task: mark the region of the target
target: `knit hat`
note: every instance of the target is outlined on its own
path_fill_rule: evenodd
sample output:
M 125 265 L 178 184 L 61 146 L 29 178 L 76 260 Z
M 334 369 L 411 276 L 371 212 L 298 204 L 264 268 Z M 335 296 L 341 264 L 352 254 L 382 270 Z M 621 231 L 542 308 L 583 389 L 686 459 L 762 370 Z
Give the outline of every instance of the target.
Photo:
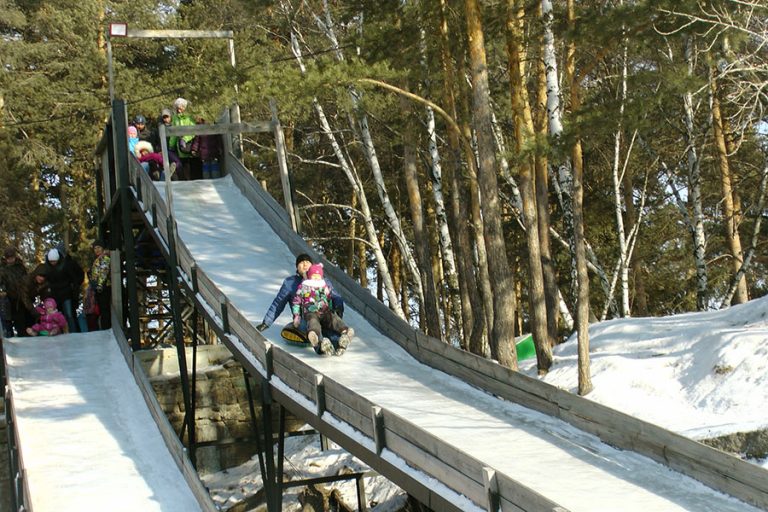
M 14 247 L 8 246 L 4 251 L 4 257 L 6 258 L 15 257 L 16 255 L 16 250 Z
M 175 109 L 177 109 L 181 107 L 181 108 L 186 109 L 188 105 L 188 101 L 185 99 L 180 97 L 176 99 L 173 103 L 174 110 Z
M 98 247 L 106 248 L 106 245 L 104 241 L 100 239 L 97 239 L 93 241 L 91 245 L 93 247 L 100 246 Z
M 161 117 L 168 116 L 168 117 L 172 117 L 172 113 L 170 109 L 164 108 L 166 109 L 162 109 L 161 113 Z
M 33 272 L 33 275 L 38 276 L 42 276 L 46 277 L 48 272 L 47 268 L 46 268 L 45 264 L 40 264 L 38 265 L 37 265 Z
M 312 260 L 311 258 L 308 254 L 304 253 L 297 255 L 295 265 L 297 266 L 302 262 L 307 261 L 312 264 Z
M 323 265 L 322 263 L 318 263 L 310 266 L 306 274 L 308 278 L 312 279 L 314 275 L 319 274 L 319 275 L 322 280 L 323 276 Z
M 138 132 L 136 127 L 134 126 L 129 126 L 127 131 L 128 135 L 128 137 L 135 138 L 139 137 L 138 136 Z
M 48 261 L 57 261 L 61 258 L 60 257 L 59 251 L 55 248 L 53 248 L 47 253 L 47 257 Z
M 57 304 L 54 298 L 46 298 L 43 302 L 44 307 L 47 309 L 55 309 L 57 308 Z

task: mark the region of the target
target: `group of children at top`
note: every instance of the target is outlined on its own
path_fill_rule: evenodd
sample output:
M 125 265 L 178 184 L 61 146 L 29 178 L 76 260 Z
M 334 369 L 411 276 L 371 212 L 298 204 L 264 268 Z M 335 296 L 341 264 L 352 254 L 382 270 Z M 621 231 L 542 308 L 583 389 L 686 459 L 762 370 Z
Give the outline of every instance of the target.
M 156 126 L 148 127 L 146 118 L 140 114 L 133 118 L 128 128 L 128 150 L 133 154 L 153 180 L 161 180 L 165 179 L 159 127 L 159 123 L 169 126 L 191 126 L 197 124 L 206 124 L 202 117 L 193 118 L 187 111 L 190 102 L 183 98 L 177 98 L 173 103 L 173 110 L 163 109 Z M 219 135 L 188 135 L 180 136 L 166 136 L 170 174 L 173 180 L 211 179 L 221 177 L 220 160 L 223 144 Z
M 4 337 L 23 336 L 55 335 L 67 332 L 79 332 L 81 328 L 76 317 L 80 302 L 85 273 L 78 263 L 62 246 L 49 249 L 42 264 L 37 264 L 32 272 L 28 272 L 16 249 L 12 246 L 5 249 L 0 269 L 0 321 Z M 104 242 L 98 240 L 92 243 L 94 258 L 88 274 L 89 282 L 83 303 L 83 312 L 86 318 L 87 330 L 107 329 L 111 327 L 110 316 L 111 289 L 110 284 L 110 261 Z

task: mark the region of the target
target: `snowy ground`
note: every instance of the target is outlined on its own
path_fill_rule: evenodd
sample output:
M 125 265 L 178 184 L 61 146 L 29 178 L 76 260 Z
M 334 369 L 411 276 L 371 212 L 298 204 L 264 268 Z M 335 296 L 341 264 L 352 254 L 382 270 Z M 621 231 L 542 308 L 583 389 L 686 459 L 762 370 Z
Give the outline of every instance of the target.
M 702 313 L 690 313 L 661 318 L 642 318 L 607 321 L 592 326 L 590 330 L 590 354 L 592 379 L 595 388 L 587 398 L 695 439 L 711 438 L 726 434 L 768 429 L 768 329 L 768 296 L 728 309 Z M 554 349 L 555 359 L 553 367 L 544 380 L 553 385 L 575 392 L 577 384 L 577 354 L 575 340 L 572 339 Z M 527 361 L 521 368 L 527 373 L 535 376 L 535 361 Z

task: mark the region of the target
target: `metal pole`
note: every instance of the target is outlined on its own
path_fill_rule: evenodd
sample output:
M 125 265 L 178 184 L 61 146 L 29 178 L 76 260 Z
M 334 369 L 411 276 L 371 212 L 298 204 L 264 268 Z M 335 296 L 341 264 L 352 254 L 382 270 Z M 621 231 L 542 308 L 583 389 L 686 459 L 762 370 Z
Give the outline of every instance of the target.
M 175 221 L 170 214 L 167 219 L 167 225 L 169 252 L 169 289 L 176 347 L 178 359 L 183 398 L 185 406 L 185 415 L 188 438 L 188 447 L 193 448 L 195 443 L 194 418 L 190 416 L 192 412 L 189 379 L 183 333 L 183 321 L 181 311 L 182 307 L 180 293 L 180 286 L 178 282 L 178 261 L 176 249 L 176 240 Z M 183 440 L 183 430 L 180 436 Z
M 114 73 L 113 60 L 111 40 L 110 36 L 107 32 L 106 43 L 107 50 L 108 68 L 108 76 L 109 94 L 110 106 L 114 100 Z

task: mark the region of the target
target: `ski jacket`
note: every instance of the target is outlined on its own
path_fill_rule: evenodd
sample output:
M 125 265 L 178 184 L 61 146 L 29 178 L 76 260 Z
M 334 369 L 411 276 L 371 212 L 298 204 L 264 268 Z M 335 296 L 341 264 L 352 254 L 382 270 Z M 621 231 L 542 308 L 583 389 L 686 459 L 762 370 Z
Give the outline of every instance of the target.
M 24 264 L 17 258 L 13 264 L 0 266 L 0 278 L 5 286 L 8 296 L 11 300 L 15 301 L 20 300 L 24 279 L 27 274 L 27 270 Z
M 304 279 L 296 292 L 292 301 L 292 313 L 303 317 L 308 313 L 318 313 L 321 317 L 332 308 L 331 290 L 324 279 Z
M 84 281 L 85 273 L 78 263 L 70 255 L 63 255 L 56 265 L 52 265 L 46 255 L 46 277 L 53 297 L 59 305 L 63 304 L 66 300 L 78 299 L 80 295 L 80 287 Z
M 102 289 L 109 286 L 110 278 L 110 256 L 105 252 L 96 258 L 93 263 L 89 275 L 89 284 L 96 290 Z
M 263 319 L 263 323 L 268 327 L 272 325 L 277 317 L 282 313 L 288 303 L 292 303 L 299 286 L 304 279 L 301 275 L 295 274 L 286 278 L 282 283 L 281 287 Z M 339 317 L 343 317 L 344 305 L 342 297 L 335 292 L 330 281 L 326 279 L 326 283 L 330 290 L 330 295 L 333 305 L 333 309 Z
M 64 315 L 59 310 L 51 313 L 42 313 L 38 322 L 32 325 L 32 330 L 38 333 L 41 331 L 47 331 L 51 335 L 59 334 L 63 332 L 67 326 L 67 321 Z
M 34 277 L 38 275 L 46 276 L 47 270 L 45 264 L 40 264 L 35 268 L 33 272 L 24 277 L 21 289 L 21 299 L 22 303 L 29 313 L 36 317 L 39 313 L 36 311 L 35 304 L 53 296 L 47 279 L 42 284 L 38 284 Z

